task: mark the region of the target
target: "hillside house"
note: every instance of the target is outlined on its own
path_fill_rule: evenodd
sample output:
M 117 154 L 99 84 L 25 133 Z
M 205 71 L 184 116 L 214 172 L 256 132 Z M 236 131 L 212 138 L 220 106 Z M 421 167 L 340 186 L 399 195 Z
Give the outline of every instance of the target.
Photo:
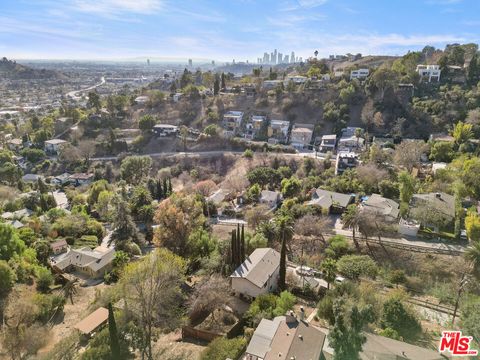
M 94 174 L 90 173 L 74 173 L 76 174 L 72 174 L 69 178 L 70 183 L 74 185 L 75 186 L 87 185 L 93 182 L 94 176 Z
M 240 111 L 229 111 L 223 115 L 223 120 L 224 134 L 227 136 L 234 136 L 238 134 L 239 133 L 241 124 L 242 124 L 243 118 L 244 113 Z
M 327 135 L 322 135 L 321 140 L 318 150 L 319 152 L 324 153 L 330 152 L 334 153 L 337 141 L 337 138 L 335 134 L 331 134 Z
M 105 307 L 101 307 L 90 314 L 75 325 L 74 324 L 74 328 L 78 330 L 82 335 L 86 337 L 90 337 L 107 323 L 108 319 L 108 309 L 104 308 Z
M 266 125 L 267 121 L 267 120 L 266 116 L 252 115 L 250 120 L 247 122 L 246 127 L 245 134 L 245 138 L 253 140 L 259 136 Z
M 153 128 L 152 130 L 155 136 L 159 137 L 163 137 L 177 134 L 179 130 L 178 126 L 167 124 L 156 124 Z
M 349 152 L 341 151 L 342 152 L 338 152 L 336 159 L 335 166 L 335 175 L 339 175 L 343 173 L 344 171 L 348 169 L 352 169 L 358 166 L 359 162 L 358 158 L 358 154 L 357 154 L 353 152 Z
M 418 194 L 414 194 L 410 202 L 410 214 L 424 227 L 431 228 L 436 232 L 440 230 L 438 224 L 439 223 L 444 223 L 446 228 L 447 228 L 452 226 L 456 216 L 455 203 L 455 197 L 451 195 L 441 192 L 431 192 L 433 193 Z M 431 219 L 427 219 L 429 215 Z
M 420 64 L 422 65 L 417 65 L 416 71 L 420 76 L 422 80 L 430 82 L 434 81 L 435 82 L 439 82 L 441 73 L 440 66 L 438 65 L 426 65 Z
M 7 145 L 8 149 L 14 152 L 18 152 L 23 149 L 23 143 L 22 139 L 15 138 L 8 141 L 7 140 Z
M 113 265 L 112 263 L 115 255 L 115 250 L 112 248 L 107 248 L 100 246 L 92 250 L 87 247 L 79 249 L 72 249 L 66 253 L 57 258 L 51 259 L 50 263 L 54 269 L 60 272 L 64 272 L 77 271 L 92 278 L 101 278 L 112 269 Z
M 269 125 L 268 128 L 267 133 L 268 137 L 273 139 L 277 141 L 278 142 L 284 142 L 286 141 L 288 137 L 288 133 L 290 125 L 290 121 L 276 120 L 271 120 Z
M 324 209 L 330 213 L 341 213 L 346 210 L 347 207 L 354 202 L 355 198 L 352 194 L 346 194 L 334 192 L 318 188 L 314 191 L 311 199 L 308 203 L 308 205 L 315 205 L 320 207 Z
M 44 142 L 44 148 L 45 152 L 49 155 L 58 155 L 60 152 L 62 148 L 67 142 L 67 141 L 60 139 L 52 139 Z
M 52 243 L 50 243 L 50 248 L 52 252 L 54 255 L 58 255 L 67 251 L 68 247 L 68 245 L 65 239 L 61 239 Z
M 310 129 L 305 127 L 294 127 L 291 132 L 290 141 L 292 146 L 298 149 L 302 149 L 310 145 L 312 138 L 313 134 L 313 130 Z
M 369 69 L 359 69 L 357 70 L 352 70 L 350 74 L 350 80 L 357 79 L 361 80 L 366 79 L 369 75 Z
M 361 137 L 357 137 L 358 133 L 363 131 L 363 129 L 355 127 L 348 127 L 343 129 L 342 128 L 342 133 L 341 137 L 338 141 L 337 145 L 338 151 L 346 151 L 350 152 L 357 151 L 362 151 L 364 144 L 364 139 Z
M 233 273 L 230 277 L 232 290 L 239 296 L 249 299 L 253 299 L 260 295 L 277 290 L 280 262 L 280 253 L 273 249 L 269 248 L 256 248 L 246 259 Z
M 371 213 L 371 214 L 383 216 L 387 221 L 392 222 L 396 222 L 398 218 L 400 210 L 400 205 L 393 200 L 383 197 L 378 194 L 372 194 L 366 200 L 362 202 L 361 206 L 361 210 Z
M 270 209 L 276 209 L 282 199 L 282 194 L 276 191 L 264 190 L 261 193 L 260 200 L 259 198 L 260 203 L 267 205 Z

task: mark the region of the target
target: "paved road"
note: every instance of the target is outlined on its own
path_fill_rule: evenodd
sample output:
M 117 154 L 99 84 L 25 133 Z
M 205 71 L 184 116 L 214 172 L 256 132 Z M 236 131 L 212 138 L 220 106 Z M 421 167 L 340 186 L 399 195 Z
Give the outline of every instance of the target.
M 72 91 L 67 93 L 66 96 L 71 98 L 75 100 L 79 100 L 81 97 L 76 94 L 80 94 L 83 92 L 89 91 L 94 89 L 106 83 L 105 79 L 102 75 L 100 83 L 94 85 L 83 89 L 77 90 Z

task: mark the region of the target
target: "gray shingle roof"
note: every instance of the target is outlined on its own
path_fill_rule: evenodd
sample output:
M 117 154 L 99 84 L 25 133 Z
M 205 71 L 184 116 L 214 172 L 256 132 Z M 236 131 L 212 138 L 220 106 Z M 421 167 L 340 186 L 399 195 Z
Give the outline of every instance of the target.
M 280 253 L 270 248 L 257 248 L 235 271 L 230 277 L 244 278 L 248 280 L 256 286 L 262 288 L 263 286 L 280 265 Z
M 339 206 L 345 208 L 351 203 L 353 199 L 353 195 L 339 193 L 321 189 L 317 189 L 313 195 L 311 200 L 308 204 L 321 206 L 323 208 L 330 208 L 334 203 Z
M 364 209 L 375 213 L 380 214 L 396 219 L 399 214 L 399 204 L 393 200 L 385 198 L 380 195 L 376 194 L 372 194 L 363 204 Z

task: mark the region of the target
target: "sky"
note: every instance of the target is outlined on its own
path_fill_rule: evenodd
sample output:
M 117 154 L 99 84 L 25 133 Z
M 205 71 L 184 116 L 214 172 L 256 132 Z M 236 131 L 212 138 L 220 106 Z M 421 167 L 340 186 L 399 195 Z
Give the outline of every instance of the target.
M 443 48 L 448 43 L 480 42 L 480 0 L 211 0 L 0 0 L 0 56 L 16 59 L 84 59 L 125 60 L 135 58 L 178 58 L 211 59 L 222 61 L 252 61 L 275 49 L 284 54 L 293 52 L 307 59 L 316 49 L 321 57 L 333 54 L 358 53 L 365 55 L 401 55 L 410 50 L 418 50 L 427 45 Z

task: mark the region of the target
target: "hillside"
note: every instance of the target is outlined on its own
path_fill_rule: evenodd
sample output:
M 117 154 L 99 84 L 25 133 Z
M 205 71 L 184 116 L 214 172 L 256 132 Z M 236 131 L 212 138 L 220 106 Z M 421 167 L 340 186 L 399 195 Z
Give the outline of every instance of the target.
M 4 56 L 0 62 L 0 79 L 21 80 L 51 79 L 63 79 L 67 76 L 57 71 L 42 69 L 34 69 L 30 67 L 16 63 L 16 61 L 9 60 L 6 58 Z

